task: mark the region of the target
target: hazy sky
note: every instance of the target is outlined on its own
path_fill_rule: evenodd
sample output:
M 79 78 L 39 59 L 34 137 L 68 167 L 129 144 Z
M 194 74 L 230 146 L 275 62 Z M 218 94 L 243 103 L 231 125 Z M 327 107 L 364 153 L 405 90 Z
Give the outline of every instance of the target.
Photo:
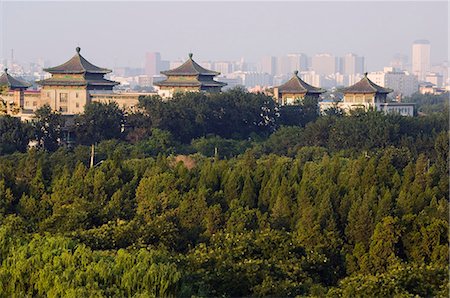
M 163 59 L 187 58 L 187 53 L 193 52 L 196 60 L 228 60 L 242 58 L 255 62 L 265 55 L 282 55 L 293 52 L 302 52 L 310 55 L 320 52 L 330 52 L 336 55 L 352 52 L 366 57 L 367 71 L 377 70 L 388 63 L 396 52 L 411 56 L 411 43 L 417 39 L 427 39 L 431 42 L 432 62 L 441 62 L 448 59 L 448 2 L 300 2 L 101 2 L 12 2 L 0 0 L 1 36 L 1 57 L 9 56 L 12 48 L 17 60 L 30 62 L 42 58 L 50 61 L 54 65 L 64 62 L 75 53 L 75 47 L 79 45 L 84 56 L 96 64 L 104 67 L 127 66 L 142 66 L 146 51 L 160 51 Z

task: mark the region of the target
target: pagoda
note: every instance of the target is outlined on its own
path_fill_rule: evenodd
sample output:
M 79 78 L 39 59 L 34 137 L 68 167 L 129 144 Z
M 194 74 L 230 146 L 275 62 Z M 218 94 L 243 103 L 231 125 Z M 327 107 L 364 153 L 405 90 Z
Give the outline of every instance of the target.
M 368 73 L 366 72 L 361 80 L 355 84 L 341 90 L 342 93 L 344 93 L 344 97 L 343 102 L 347 104 L 365 107 L 370 106 L 374 106 L 379 103 L 386 103 L 388 94 L 394 91 L 391 89 L 382 87 L 372 82 L 368 77 Z
M 24 106 L 24 92 L 27 88 L 31 86 L 29 83 L 15 78 L 8 73 L 8 69 L 6 67 L 3 74 L 0 77 L 0 115 L 5 113 L 13 115 L 17 115 L 21 110 Z
M 104 93 L 112 92 L 113 87 L 120 83 L 103 78 L 105 75 L 111 72 L 111 70 L 93 65 L 80 54 L 81 49 L 77 46 L 75 55 L 68 61 L 58 66 L 44 69 L 44 71 L 48 72 L 53 75 L 50 78 L 37 82 L 42 88 L 42 100 L 49 104 L 53 110 L 58 111 L 64 114 L 71 114 L 82 113 L 86 104 L 90 102 L 90 94 L 99 92 Z
M 339 102 L 319 102 L 321 111 L 324 111 L 334 106 L 339 108 L 348 113 L 353 110 L 358 109 L 367 110 L 372 109 L 389 114 L 398 114 L 404 116 L 414 116 L 415 106 L 413 103 L 404 103 L 389 101 L 387 95 L 393 91 L 392 89 L 383 87 L 376 84 L 369 79 L 367 72 L 366 72 L 361 80 L 355 84 L 341 90 L 340 90 L 344 95 L 343 100 Z
M 283 84 L 277 87 L 274 87 L 274 96 L 278 103 L 282 105 L 290 105 L 295 104 L 297 100 L 301 100 L 308 96 L 314 98 L 319 99 L 320 94 L 326 92 L 324 89 L 315 87 L 308 84 L 301 79 L 298 75 L 298 71 L 294 71 L 294 73 L 290 80 Z
M 180 66 L 174 69 L 160 72 L 168 78 L 159 82 L 153 84 L 159 88 L 158 94 L 165 98 L 171 98 L 175 92 L 198 92 L 200 91 L 216 93 L 221 91 L 221 87 L 226 86 L 226 83 L 215 81 L 213 78 L 221 73 L 205 69 L 192 59 L 193 55 L 194 54 L 190 53 L 187 61 Z
M 4 68 L 4 72 L 0 77 L 0 87 L 6 87 L 8 92 L 9 91 L 23 91 L 27 89 L 27 88 L 31 86 L 32 85 L 28 83 L 15 78 L 11 76 L 8 72 L 8 68 Z

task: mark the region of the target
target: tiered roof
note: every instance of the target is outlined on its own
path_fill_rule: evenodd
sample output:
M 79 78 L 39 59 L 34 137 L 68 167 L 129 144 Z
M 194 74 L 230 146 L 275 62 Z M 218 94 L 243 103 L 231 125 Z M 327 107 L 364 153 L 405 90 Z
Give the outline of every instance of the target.
M 209 70 L 206 69 L 201 66 L 192 59 L 193 55 L 194 54 L 190 53 L 188 55 L 189 59 L 180 66 L 174 69 L 165 71 L 161 71 L 161 73 L 167 76 L 173 75 L 174 76 L 186 76 L 195 75 L 216 76 L 220 74 L 220 73 L 215 71 Z
M 88 61 L 80 54 L 81 48 L 77 46 L 76 53 L 71 59 L 64 63 L 58 66 L 44 69 L 44 71 L 48 72 L 52 74 L 74 74 L 89 73 L 93 73 L 106 74 L 111 72 L 111 70 L 105 68 L 101 68 L 96 66 L 92 64 Z
M 315 94 L 313 93 L 318 94 L 324 93 L 327 91 L 326 90 L 312 86 L 303 81 L 298 75 L 298 71 L 294 71 L 292 78 L 285 83 L 281 85 L 277 88 L 280 93 L 291 93 L 295 94 L 297 93 L 302 94 L 306 93 Z
M 112 71 L 108 69 L 99 67 L 94 65 L 85 59 L 80 53 L 81 48 L 77 47 L 76 50 L 76 54 L 68 61 L 58 66 L 44 69 L 44 70 L 56 76 L 37 82 L 41 85 L 66 86 L 84 86 L 103 87 L 111 88 L 119 83 L 103 78 L 104 75 Z M 80 74 L 83 76 L 70 76 L 71 75 L 78 75 Z M 67 76 L 59 76 L 62 74 L 66 74 Z
M 356 94 L 360 93 L 364 94 L 373 93 L 387 94 L 393 92 L 393 90 L 391 89 L 382 87 L 372 82 L 367 76 L 367 72 L 366 72 L 361 80 L 353 85 L 343 89 L 342 90 L 343 93 L 356 93 Z
M 26 89 L 32 85 L 30 83 L 15 78 L 8 74 L 8 70 L 6 67 L 3 74 L 0 77 L 0 86 L 8 86 L 9 90 L 22 89 Z
M 221 73 L 214 71 L 206 69 L 201 66 L 192 59 L 193 55 L 191 52 L 188 56 L 188 60 L 178 67 L 174 69 L 160 72 L 168 77 L 168 78 L 163 81 L 153 84 L 160 87 L 221 87 L 228 85 L 226 83 L 215 81 L 213 78 Z

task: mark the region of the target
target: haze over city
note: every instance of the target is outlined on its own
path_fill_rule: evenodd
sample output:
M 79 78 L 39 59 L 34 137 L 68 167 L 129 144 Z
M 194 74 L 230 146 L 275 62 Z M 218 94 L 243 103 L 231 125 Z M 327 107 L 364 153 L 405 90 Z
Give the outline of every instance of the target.
M 449 168 L 450 64 L 448 56 L 448 2 L 304 2 L 300 1 L 244 2 L 113 2 L 55 2 L 0 0 L 0 297 L 8 297 L 340 297 L 449 297 Z
M 84 53 L 97 63 L 111 68 L 121 66 L 143 67 L 145 52 L 160 52 L 164 60 L 185 59 L 190 51 L 200 60 L 237 60 L 243 57 L 246 61 L 255 62 L 267 55 L 276 56 L 300 52 L 310 55 L 323 52 L 341 55 L 352 52 L 365 57 L 366 70 L 371 71 L 382 69 L 397 52 L 411 58 L 411 45 L 415 39 L 428 39 L 432 45 L 431 63 L 439 63 L 447 59 L 448 47 L 448 2 L 246 2 L 242 3 L 232 2 L 131 2 L 1 2 L 1 59 L 8 59 L 13 48 L 15 59 L 24 62 L 32 62 L 43 58 L 54 65 L 64 62 L 73 52 L 76 46 L 82 47 Z

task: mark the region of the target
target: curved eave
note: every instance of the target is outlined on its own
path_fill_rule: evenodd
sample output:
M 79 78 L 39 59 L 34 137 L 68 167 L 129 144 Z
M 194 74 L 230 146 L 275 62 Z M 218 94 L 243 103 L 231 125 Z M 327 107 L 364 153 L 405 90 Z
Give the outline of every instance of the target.
M 37 81 L 36 83 L 42 86 L 115 86 L 120 84 L 121 83 L 111 81 L 105 82 L 90 82 L 84 81 L 77 82 L 57 81 Z
M 321 94 L 326 92 L 327 91 L 323 89 L 315 90 L 306 90 L 302 91 L 296 90 L 286 90 L 288 89 L 282 90 L 278 89 L 279 94 L 280 93 L 284 93 L 301 94 Z
M 99 74 L 107 74 L 112 72 L 112 70 L 106 69 L 100 71 L 84 70 L 75 71 L 67 70 L 57 70 L 46 68 L 48 69 L 43 69 L 43 70 L 52 74 L 82 74 L 86 73 Z
M 163 87 L 200 87 L 201 85 L 200 83 L 196 82 L 191 83 L 183 82 L 185 83 L 173 82 L 158 82 L 153 84 L 156 86 Z
M 327 92 L 325 91 L 327 90 L 310 85 L 303 81 L 297 74 L 297 72 L 295 72 L 293 77 L 289 80 L 283 84 L 277 87 L 279 93 L 284 93 L 305 94 L 307 93 L 312 94 L 319 94 Z
M 222 87 L 227 85 L 227 84 L 222 82 L 218 82 L 214 81 L 216 82 L 204 82 L 200 83 L 194 82 L 190 83 L 184 82 L 185 83 L 177 82 L 160 82 L 154 83 L 155 86 L 162 87 Z
M 367 90 L 342 90 L 341 92 L 344 94 L 370 94 L 374 93 L 383 94 L 387 94 L 393 92 L 392 88 L 387 90 L 381 90 L 383 91 L 375 90 L 371 91 Z
M 6 73 L 4 73 L 4 74 L 0 76 L 0 86 L 6 86 L 11 89 L 26 89 L 30 87 L 31 85 L 30 83 L 17 79 Z
M 112 72 L 111 70 L 104 68 L 99 67 L 93 64 L 88 61 L 80 54 L 78 49 L 76 54 L 70 59 L 66 62 L 60 65 L 53 67 L 49 68 L 45 68 L 44 71 L 54 74 L 80 74 L 85 73 L 102 74 L 106 74 Z
M 220 72 L 180 72 L 173 70 L 168 70 L 164 71 L 161 71 L 160 73 L 167 76 L 199 76 L 197 75 L 206 76 L 215 76 L 220 75 Z
M 160 72 L 163 74 L 169 76 L 186 76 L 184 75 L 191 76 L 195 75 L 210 76 L 215 76 L 220 75 L 220 72 L 209 70 L 203 67 L 197 63 L 192 59 L 192 55 L 190 55 L 188 60 L 186 61 L 181 65 L 176 68 L 170 70 L 162 71 Z
M 227 83 L 219 82 L 215 81 L 214 83 L 202 83 L 202 86 L 213 87 L 223 87 L 227 85 Z

